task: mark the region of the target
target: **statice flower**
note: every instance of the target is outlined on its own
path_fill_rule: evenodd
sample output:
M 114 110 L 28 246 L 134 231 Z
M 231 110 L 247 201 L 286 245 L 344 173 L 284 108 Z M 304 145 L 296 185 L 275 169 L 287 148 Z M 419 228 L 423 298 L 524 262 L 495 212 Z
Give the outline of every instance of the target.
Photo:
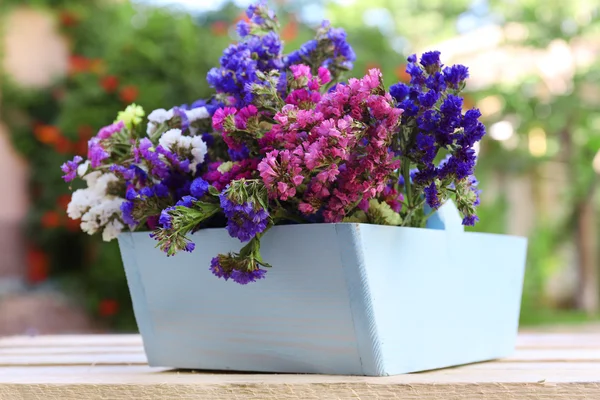
M 266 270 L 260 269 L 252 259 L 249 260 L 234 254 L 229 254 L 227 255 L 220 255 L 211 259 L 210 271 L 216 276 L 225 280 L 231 279 L 237 283 L 244 285 L 265 278 Z
M 78 166 L 84 159 L 80 156 L 76 156 L 70 161 L 65 162 L 67 163 L 62 164 L 61 169 L 65 174 L 62 178 L 67 182 L 74 180 L 77 175 Z
M 346 34 L 344 30 L 340 28 L 333 28 L 328 21 L 324 21 L 318 29 L 316 39 L 308 41 L 297 50 L 286 56 L 284 60 L 286 67 L 296 64 L 305 64 L 311 66 L 313 73 L 316 73 L 317 68 L 322 66 L 327 68 L 332 74 L 336 78 L 341 72 L 351 70 L 356 59 L 356 55 L 354 51 L 347 41 Z
M 237 238 L 243 242 L 247 242 L 265 230 L 269 222 L 269 213 L 264 207 L 266 204 L 266 193 L 263 187 L 252 181 L 248 183 L 244 180 L 235 181 L 219 195 L 221 209 L 227 218 L 227 230 L 231 236 Z
M 235 98 L 236 104 L 243 106 L 251 103 L 254 97 L 250 88 L 251 84 L 257 81 L 257 72 L 267 72 L 273 70 L 280 70 L 284 67 L 282 59 L 282 52 L 283 46 L 279 37 L 274 31 L 278 26 L 275 16 L 263 5 L 257 6 L 251 5 L 248 10 L 248 14 L 252 15 L 250 24 L 241 23 L 241 28 L 238 28 L 242 37 L 239 43 L 230 45 L 224 52 L 220 60 L 220 67 L 211 69 L 208 73 L 207 78 L 208 83 L 219 92 Z
M 298 211 L 307 216 L 321 210 L 325 222 L 340 222 L 358 203 L 368 204 L 368 200 L 377 196 L 383 192 L 392 173 L 400 165 L 389 148 L 402 111 L 393 107 L 391 95 L 381 95 L 381 73 L 374 69 L 361 79 L 350 79 L 347 85 L 341 85 L 319 98 L 315 106 L 305 111 L 296 105 L 292 95 L 285 101 L 291 103 L 285 106 L 275 117 L 276 122 L 268 136 L 270 140 L 261 142 L 271 147 L 286 149 L 269 151 L 257 168 L 271 198 L 276 198 L 281 201 L 299 198 Z M 313 76 L 307 76 L 305 69 L 296 69 L 295 79 L 311 82 Z M 368 122 L 364 122 L 364 115 L 370 115 Z
M 465 80 L 468 76 L 468 69 L 460 64 L 443 68 L 439 52 L 434 51 L 422 54 L 419 67 L 416 56 L 409 57 L 406 71 L 411 75 L 410 86 L 400 82 L 389 89 L 399 108 L 404 109 L 402 125 L 415 127 L 405 139 L 396 144 L 398 153 L 403 155 L 404 172 L 407 173 L 411 163 L 417 166 L 418 172 L 414 174 L 414 194 L 423 191 L 425 202 L 433 209 L 438 208 L 451 193 L 449 189 L 457 191 L 456 200 L 460 210 L 465 217 L 464 224 L 471 224 L 475 222 L 473 204 L 475 199 L 467 195 L 469 190 L 459 190 L 469 186 L 469 177 L 473 176 L 476 159 L 476 154 L 473 146 L 485 135 L 485 127 L 477 120 L 482 114 L 476 109 L 469 110 L 463 114 L 463 100 L 459 93 L 465 84 Z M 444 152 L 449 154 L 439 165 L 435 165 L 435 159 Z M 411 197 L 410 204 L 417 204 L 419 200 Z
M 87 188 L 76 190 L 73 194 L 67 209 L 67 213 L 70 218 L 76 220 L 81 220 L 81 229 L 90 235 L 102 230 L 102 236 L 104 241 L 109 241 L 117 237 L 124 227 L 123 223 L 120 216 L 120 208 L 125 199 L 113 194 L 115 188 L 119 183 L 119 179 L 112 173 L 102 173 L 95 171 L 85 176 L 85 180 L 88 186 Z

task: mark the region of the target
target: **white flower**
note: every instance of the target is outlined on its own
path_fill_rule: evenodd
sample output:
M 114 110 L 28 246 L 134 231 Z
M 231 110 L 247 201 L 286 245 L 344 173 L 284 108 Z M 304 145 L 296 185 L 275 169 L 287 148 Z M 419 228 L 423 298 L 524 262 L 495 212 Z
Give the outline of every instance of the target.
M 204 162 L 207 151 L 207 146 L 201 136 L 196 136 L 191 138 L 191 145 L 192 149 L 191 152 L 193 156 L 193 161 L 190 166 L 193 173 L 195 173 L 197 164 Z
M 159 140 L 159 145 L 168 150 L 173 151 L 173 146 L 176 145 L 183 147 L 185 147 L 180 145 L 182 141 L 183 136 L 182 135 L 182 131 L 179 129 L 171 129 L 162 134 Z
M 118 237 L 118 236 L 122 231 L 124 227 L 125 227 L 123 223 L 116 219 L 114 219 L 108 223 L 105 227 L 103 232 L 102 237 L 104 241 L 108 242 Z
M 210 116 L 206 108 L 204 107 L 200 107 L 189 110 L 186 110 L 185 113 L 190 123 L 194 122 L 201 119 L 209 118 Z
M 204 162 L 205 157 L 207 153 L 207 147 L 201 136 L 184 136 L 180 129 L 171 129 L 163 134 L 159 140 L 159 144 L 164 148 L 170 151 L 189 151 L 188 158 L 191 158 L 190 167 L 190 172 L 195 173 L 196 171 L 197 164 Z
M 90 165 L 90 161 L 88 160 L 86 160 L 86 161 L 78 166 L 77 171 L 78 176 L 83 177 L 87 171 Z
M 106 238 L 113 237 L 122 224 L 119 220 L 121 213 L 120 208 L 125 199 L 113 195 L 107 194 L 107 190 L 110 183 L 118 182 L 117 176 L 111 173 L 107 173 L 103 174 L 98 171 L 94 171 L 84 177 L 88 185 L 87 189 L 80 189 L 75 191 L 67 208 L 68 216 L 73 219 L 81 219 L 81 229 L 88 234 L 93 234 L 103 227 L 111 226 L 103 237 Z
M 157 129 L 158 125 L 162 124 L 174 117 L 173 116 L 173 110 L 168 110 L 162 109 L 157 109 L 151 112 L 148 116 L 147 134 L 150 135 Z
M 67 209 L 67 213 L 70 218 L 74 220 L 80 219 L 86 211 L 90 208 L 90 204 L 94 203 L 93 196 L 93 192 L 89 189 L 79 189 L 72 193 L 70 204 L 69 202 Z
M 148 119 L 149 121 L 154 123 L 159 124 L 163 123 L 169 120 L 173 117 L 173 111 L 171 110 L 167 110 L 160 108 L 162 109 L 157 109 L 153 111 L 148 115 Z

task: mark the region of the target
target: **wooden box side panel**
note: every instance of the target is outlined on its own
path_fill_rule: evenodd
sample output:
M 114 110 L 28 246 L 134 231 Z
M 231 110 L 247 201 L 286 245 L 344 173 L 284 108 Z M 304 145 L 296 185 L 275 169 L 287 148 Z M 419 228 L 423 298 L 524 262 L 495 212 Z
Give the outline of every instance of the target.
M 395 374 L 427 370 L 505 357 L 514 350 L 517 331 L 525 263 L 526 239 L 516 237 L 448 231 L 361 225 L 361 235 L 366 268 L 386 374 Z
M 197 248 L 192 254 L 186 253 L 167 258 L 155 246 L 155 242 L 144 233 L 133 233 L 136 255 L 154 336 L 152 352 L 156 355 L 151 365 L 184 368 L 336 374 L 362 374 L 362 370 L 339 247 L 334 224 L 278 226 L 267 233 L 262 242 L 262 256 L 274 267 L 267 272 L 266 279 L 244 286 L 214 277 L 209 270 L 210 260 L 219 253 L 238 251 L 243 244 L 231 238 L 224 229 L 201 230 L 192 236 Z

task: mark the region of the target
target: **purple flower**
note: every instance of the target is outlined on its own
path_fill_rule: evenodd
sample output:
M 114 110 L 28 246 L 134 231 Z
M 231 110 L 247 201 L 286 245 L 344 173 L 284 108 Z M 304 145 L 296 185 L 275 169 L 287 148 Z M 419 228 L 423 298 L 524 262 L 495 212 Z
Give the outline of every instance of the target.
M 440 56 L 440 52 L 438 51 L 430 51 L 432 52 L 427 52 L 423 53 L 421 57 L 420 64 L 427 69 L 432 68 L 439 68 L 441 65 Z
M 241 149 L 228 149 L 228 153 L 232 161 L 241 161 L 249 158 L 249 149 L 244 145 L 242 145 Z
M 94 137 L 88 141 L 88 159 L 90 160 L 92 168 L 98 168 L 102 163 L 102 161 L 110 157 L 109 153 L 106 151 L 100 143 L 100 139 L 98 137 Z
M 187 242 L 183 250 L 191 253 L 195 248 L 195 243 L 191 242 Z
M 462 65 L 459 64 L 444 68 L 443 72 L 444 78 L 447 84 L 452 87 L 458 88 L 459 84 L 466 80 L 469 76 L 468 68 Z
M 266 271 L 261 269 L 257 269 L 250 271 L 245 271 L 234 269 L 231 274 L 231 279 L 237 283 L 243 285 L 256 281 L 256 280 L 265 278 Z
M 187 195 L 189 196 L 183 196 L 176 204 L 176 206 L 181 206 L 185 207 L 190 208 L 193 206 L 193 202 L 196 202 L 197 200 L 195 197 L 191 196 Z
M 425 86 L 435 92 L 442 92 L 446 89 L 446 85 L 445 80 L 442 74 L 438 72 L 435 72 L 435 73 L 429 76 L 425 81 Z
M 241 20 L 242 21 L 239 21 L 236 27 L 236 30 L 240 37 L 244 37 L 249 35 L 251 29 L 249 24 L 245 21 Z
M 224 270 L 224 269 L 220 263 L 220 260 L 218 256 L 213 258 L 212 258 L 210 267 L 209 268 L 212 273 L 219 278 L 223 278 L 226 281 L 230 278 L 231 274 L 230 272 Z
M 74 180 L 77 174 L 77 170 L 78 166 L 83 160 L 81 156 L 74 156 L 73 160 L 65 162 L 61 167 L 61 169 L 65 175 L 61 177 L 67 182 Z
M 398 102 L 405 100 L 408 95 L 410 89 L 406 84 L 402 83 L 399 83 L 392 85 L 389 90 L 392 97 Z
M 119 121 L 112 124 L 108 126 L 101 128 L 97 135 L 98 139 L 107 139 L 111 137 L 115 133 L 119 132 L 125 128 L 125 125 L 123 121 L 119 120 Z
M 169 207 L 161 211 L 158 222 L 161 226 L 162 228 L 167 229 L 171 229 L 172 227 L 172 216 L 168 212 L 175 209 L 175 207 Z
M 439 197 L 438 191 L 435 184 L 433 183 L 432 183 L 424 189 L 425 199 L 430 208 L 435 209 L 440 208 L 441 204 Z
M 122 218 L 124 222 L 130 226 L 134 226 L 138 224 L 139 222 L 132 215 L 135 205 L 133 201 L 126 201 L 121 204 L 120 208 L 122 213 Z
M 479 221 L 479 218 L 475 215 L 468 215 L 464 217 L 462 221 L 462 224 L 466 226 L 474 226 L 477 221 Z
M 411 100 L 407 99 L 398 104 L 398 108 L 403 109 L 404 111 L 402 116 L 406 118 L 407 117 L 409 117 L 417 115 L 419 110 L 419 107 L 415 105 L 415 103 Z
M 202 198 L 208 191 L 209 187 L 209 183 L 203 179 L 201 178 L 197 178 L 193 180 L 190 187 L 190 191 L 191 195 L 198 199 Z
M 237 238 L 243 242 L 249 241 L 258 234 L 264 231 L 267 227 L 269 218 L 269 214 L 265 209 L 256 207 L 253 203 L 248 202 L 241 204 L 234 203 L 227 195 L 226 190 L 219 196 L 222 210 L 227 218 L 227 230 L 231 237 Z
M 434 106 L 438 100 L 440 96 L 438 92 L 432 90 L 428 91 L 428 92 L 420 94 L 418 97 L 419 102 L 422 107 L 430 108 Z

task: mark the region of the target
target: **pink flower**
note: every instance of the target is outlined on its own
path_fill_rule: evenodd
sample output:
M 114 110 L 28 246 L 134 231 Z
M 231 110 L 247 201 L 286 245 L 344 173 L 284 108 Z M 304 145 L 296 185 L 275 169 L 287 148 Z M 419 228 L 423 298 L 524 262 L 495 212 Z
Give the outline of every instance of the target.
M 119 132 L 125 128 L 125 125 L 123 121 L 119 121 L 115 123 L 105 127 L 101 128 L 97 135 L 98 139 L 107 139 L 111 137 L 115 133 Z
M 318 69 L 318 73 L 319 83 L 322 85 L 329 83 L 331 80 L 331 76 L 330 72 L 327 68 L 323 67 L 319 67 Z
M 307 203 L 303 202 L 302 202 L 298 205 L 298 209 L 304 214 L 311 214 L 315 212 L 315 210 L 313 206 Z
M 299 80 L 299 79 L 304 77 L 308 80 L 310 80 L 312 76 L 310 71 L 310 67 L 306 65 L 302 64 L 296 64 L 289 67 L 292 72 L 294 79 Z
M 227 117 L 230 115 L 234 115 L 237 113 L 237 109 L 233 107 L 224 107 L 226 108 L 221 108 L 216 111 L 212 118 L 212 124 L 214 129 L 219 131 L 223 131 L 223 126 Z
M 237 129 L 243 130 L 247 128 L 247 124 L 249 119 L 254 116 L 258 115 L 258 109 L 253 105 L 249 105 L 239 110 L 235 117 L 235 125 Z M 213 119 L 214 122 L 214 116 Z

